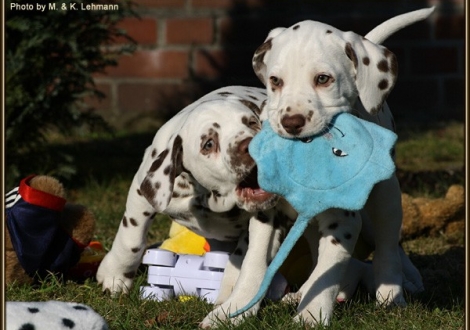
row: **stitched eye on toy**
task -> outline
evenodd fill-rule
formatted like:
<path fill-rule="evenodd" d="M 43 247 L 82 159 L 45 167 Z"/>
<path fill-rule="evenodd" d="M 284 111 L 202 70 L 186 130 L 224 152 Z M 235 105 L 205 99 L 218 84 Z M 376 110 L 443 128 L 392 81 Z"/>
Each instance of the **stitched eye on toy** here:
<path fill-rule="evenodd" d="M 282 87 L 283 83 L 283 80 L 280 78 L 275 76 L 271 76 L 270 79 L 271 85 L 275 87 Z"/>
<path fill-rule="evenodd" d="M 316 76 L 314 82 L 315 80 L 315 85 L 319 85 L 326 86 L 330 84 L 333 80 L 332 77 L 329 76 L 325 74 L 320 74 Z"/>
<path fill-rule="evenodd" d="M 336 148 L 332 148 L 332 151 L 334 155 L 340 157 L 344 157 L 348 155 L 347 153 L 341 150 Z"/>

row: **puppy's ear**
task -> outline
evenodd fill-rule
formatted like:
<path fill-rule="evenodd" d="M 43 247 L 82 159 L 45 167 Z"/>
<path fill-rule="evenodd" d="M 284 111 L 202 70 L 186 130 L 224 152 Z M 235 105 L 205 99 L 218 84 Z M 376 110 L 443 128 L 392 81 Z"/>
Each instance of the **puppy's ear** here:
<path fill-rule="evenodd" d="M 182 172 L 182 156 L 183 152 L 182 143 L 182 139 L 179 135 L 175 135 L 170 140 L 166 149 L 156 156 L 149 169 L 144 179 L 141 184 L 140 189 L 141 193 L 153 207 L 158 212 L 163 212 L 167 207 L 170 202 L 174 187 L 175 178 Z"/>
<path fill-rule="evenodd" d="M 281 27 L 271 30 L 263 44 L 257 48 L 252 59 L 252 65 L 255 72 L 258 77 L 266 87 L 267 76 L 266 78 L 266 61 L 268 57 L 269 51 L 272 46 L 272 40 L 278 35 L 286 29 L 286 28 Z"/>
<path fill-rule="evenodd" d="M 397 60 L 394 54 L 386 48 L 376 44 L 352 32 L 345 32 L 345 38 L 346 42 L 344 51 L 351 61 L 356 73 L 356 84 L 360 99 L 365 109 L 372 114 L 376 114 L 382 108 L 383 104 L 394 86 L 397 78 L 398 68 Z"/>

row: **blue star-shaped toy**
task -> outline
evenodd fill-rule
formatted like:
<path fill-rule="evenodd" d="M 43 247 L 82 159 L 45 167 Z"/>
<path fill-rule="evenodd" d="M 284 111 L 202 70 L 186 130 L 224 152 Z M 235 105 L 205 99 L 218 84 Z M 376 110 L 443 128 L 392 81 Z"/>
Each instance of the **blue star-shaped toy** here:
<path fill-rule="evenodd" d="M 261 188 L 284 197 L 298 213 L 297 219 L 273 260 L 269 266 L 259 290 L 255 297 L 244 307 L 229 316 L 234 317 L 246 311 L 259 301 L 265 294 L 273 277 L 286 258 L 298 239 L 302 235 L 311 219 L 318 214 L 330 208 L 337 208 L 349 210 L 359 210 L 363 208 L 374 185 L 391 177 L 396 169 L 391 153 L 397 138 L 396 134 L 375 124 L 358 118 L 348 113 L 341 113 L 334 118 L 328 128 L 320 134 L 306 139 L 286 139 L 276 134 L 269 125 L 268 121 L 264 122 L 261 132 L 254 137 L 249 146 L 249 150 L 258 167 L 258 181 Z"/>

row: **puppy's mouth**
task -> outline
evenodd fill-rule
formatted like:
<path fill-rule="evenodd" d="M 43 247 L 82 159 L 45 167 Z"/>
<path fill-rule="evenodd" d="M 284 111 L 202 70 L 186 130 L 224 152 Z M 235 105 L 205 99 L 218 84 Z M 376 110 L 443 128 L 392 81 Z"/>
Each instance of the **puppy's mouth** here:
<path fill-rule="evenodd" d="M 243 200 L 252 202 L 259 203 L 263 202 L 276 196 L 276 195 L 265 191 L 259 186 L 257 178 L 258 176 L 258 171 L 256 165 L 250 172 L 238 185 L 236 189 L 237 195 L 243 199 Z"/>

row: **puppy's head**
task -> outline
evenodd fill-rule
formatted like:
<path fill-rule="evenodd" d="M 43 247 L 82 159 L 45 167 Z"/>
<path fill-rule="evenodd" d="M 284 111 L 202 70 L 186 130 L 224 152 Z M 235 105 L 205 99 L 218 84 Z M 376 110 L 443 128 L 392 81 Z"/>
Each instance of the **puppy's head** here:
<path fill-rule="evenodd" d="M 178 133 L 170 140 L 165 157 L 162 161 L 160 173 L 150 171 L 142 185 L 154 186 L 160 181 L 160 187 L 165 185 L 167 191 L 160 192 L 160 196 L 166 195 L 171 196 L 174 190 L 173 183 L 176 177 L 185 171 L 191 177 L 197 186 L 194 190 L 196 194 L 195 198 L 204 199 L 207 207 L 215 212 L 224 212 L 236 207 L 252 212 L 273 207 L 277 201 L 278 197 L 268 193 L 258 187 L 256 165 L 248 152 L 248 146 L 252 138 L 261 128 L 258 105 L 262 102 L 261 96 L 258 103 L 247 97 L 222 94 L 218 97 L 202 102 L 191 111 Z M 158 204 L 158 195 L 150 199 L 152 205 Z M 169 204 L 170 199 L 164 199 L 164 206 Z M 160 211 L 165 208 L 159 205 Z M 168 183 L 162 184 L 162 180 Z"/>
<path fill-rule="evenodd" d="M 351 111 L 358 97 L 367 111 L 373 115 L 381 109 L 384 102 L 394 85 L 397 77 L 397 62 L 395 56 L 384 47 L 375 44 L 352 32 L 344 32 L 323 23 L 312 21 L 304 21 L 287 28 L 277 28 L 271 31 L 266 40 L 256 51 L 253 58 L 253 67 L 257 75 L 267 88 L 268 98 L 265 110 L 273 129 L 282 136 L 290 138 L 297 137 L 305 137 L 317 134 L 327 127 L 332 118 L 338 113 Z"/>

